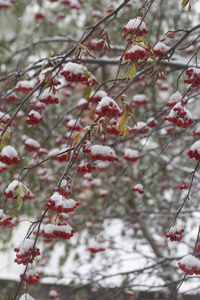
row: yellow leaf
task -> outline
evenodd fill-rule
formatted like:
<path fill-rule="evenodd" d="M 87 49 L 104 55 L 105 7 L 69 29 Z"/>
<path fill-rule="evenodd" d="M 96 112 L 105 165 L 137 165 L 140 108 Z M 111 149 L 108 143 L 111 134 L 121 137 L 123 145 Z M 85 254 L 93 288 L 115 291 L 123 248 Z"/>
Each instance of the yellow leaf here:
<path fill-rule="evenodd" d="M 120 135 L 122 135 L 126 128 L 128 124 L 128 120 L 124 125 L 122 129 L 120 130 L 118 129 Z"/>
<path fill-rule="evenodd" d="M 128 126 L 127 126 L 124 132 L 122 139 L 128 135 L 129 134 L 129 130 Z"/>
<path fill-rule="evenodd" d="M 118 127 L 118 131 L 121 131 L 124 127 L 128 120 L 128 114 L 124 114 L 122 118 L 119 123 Z"/>

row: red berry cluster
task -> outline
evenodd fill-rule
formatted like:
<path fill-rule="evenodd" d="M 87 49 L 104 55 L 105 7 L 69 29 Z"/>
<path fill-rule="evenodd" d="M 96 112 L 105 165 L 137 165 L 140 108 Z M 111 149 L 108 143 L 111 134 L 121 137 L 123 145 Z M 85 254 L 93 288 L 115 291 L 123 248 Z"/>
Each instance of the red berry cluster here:
<path fill-rule="evenodd" d="M 66 81 L 73 82 L 80 82 L 84 84 L 89 85 L 90 81 L 89 78 L 82 73 L 80 72 L 76 74 L 77 73 L 72 73 L 69 71 L 62 71 L 61 74 L 62 75 L 64 76 Z M 93 79 L 92 86 L 96 84 L 96 81 L 94 80 Z"/>
<path fill-rule="evenodd" d="M 166 52 L 163 50 L 157 49 L 156 51 L 154 48 L 154 53 L 156 56 L 160 56 L 164 54 Z"/>
<path fill-rule="evenodd" d="M 9 103 L 14 102 L 19 100 L 19 97 L 13 92 L 4 99 L 6 103 Z"/>
<path fill-rule="evenodd" d="M 57 201 L 55 201 L 58 199 L 55 199 L 55 200 L 50 198 L 46 204 L 45 205 L 45 206 L 53 211 L 57 212 L 58 213 L 65 213 L 72 212 L 77 208 L 75 207 L 79 206 L 79 202 L 74 201 L 76 200 L 64 198 L 62 195 L 59 195 L 61 199 Z"/>
<path fill-rule="evenodd" d="M 12 217 L 8 216 L 9 215 L 4 214 L 2 209 L 0 209 L 0 226 L 9 227 L 7 226 L 11 225 Z"/>
<path fill-rule="evenodd" d="M 105 146 L 95 145 L 91 147 L 90 158 L 94 160 L 95 161 L 99 160 L 106 161 L 110 161 L 110 162 L 114 161 L 118 161 L 118 159 L 115 154 L 114 150 L 108 146 Z"/>
<path fill-rule="evenodd" d="M 61 84 L 61 82 L 56 78 L 54 74 L 56 73 L 54 72 L 52 72 L 51 69 L 47 69 L 43 71 L 37 78 L 38 84 L 39 84 L 46 78 L 48 78 L 48 81 L 46 82 L 44 82 L 43 87 L 48 84 L 48 87 L 57 86 Z"/>
<path fill-rule="evenodd" d="M 170 113 L 168 117 L 164 117 L 163 119 L 172 123 L 179 127 L 183 128 L 187 128 L 193 124 L 194 122 L 190 116 L 188 115 L 189 111 L 185 109 L 184 108 L 184 107 L 178 104 L 176 104 L 172 109 L 172 113 Z M 180 106 L 177 106 L 178 105 Z"/>
<path fill-rule="evenodd" d="M 193 150 L 189 150 L 187 153 L 190 158 L 194 158 L 198 161 L 200 161 L 200 155 L 197 149 Z"/>
<path fill-rule="evenodd" d="M 33 87 L 29 87 L 25 86 L 19 84 L 16 88 L 15 86 L 15 91 L 18 92 L 22 93 L 27 94 L 33 90 Z"/>
<path fill-rule="evenodd" d="M 103 39 L 97 40 L 98 39 L 93 39 L 89 41 L 87 46 L 88 46 L 89 49 L 93 51 L 100 51 L 103 47 L 105 43 Z"/>
<path fill-rule="evenodd" d="M 178 228 L 174 226 L 174 227 L 171 228 L 169 232 L 165 235 L 167 237 L 165 238 L 170 238 L 170 241 L 180 241 L 183 237 L 184 228 L 183 230 L 182 228 L 180 229 Z"/>
<path fill-rule="evenodd" d="M 92 253 L 102 252 L 106 250 L 106 249 L 102 247 L 103 248 L 95 248 L 91 247 L 87 249 Z"/>
<path fill-rule="evenodd" d="M 140 156 L 139 155 L 134 157 L 126 156 L 124 153 L 124 159 L 127 159 L 125 160 L 135 162 L 139 160 Z"/>
<path fill-rule="evenodd" d="M 136 28 L 131 28 L 123 27 L 124 34 L 125 33 L 132 34 L 134 33 L 134 31 L 137 36 L 141 36 L 145 34 L 148 34 L 148 30 L 146 28 L 140 29 L 142 28 L 138 28 L 134 27 Z M 137 32 L 135 32 L 135 31 L 137 30 Z"/>
<path fill-rule="evenodd" d="M 113 118 L 117 116 L 120 117 L 124 114 L 112 98 L 107 97 L 103 98 L 102 99 L 99 103 L 95 111 L 96 114 L 101 117 L 106 117 Z M 108 99 L 108 101 L 102 101 L 106 98 Z M 109 100 L 110 98 L 111 100 L 110 102 Z"/>
<path fill-rule="evenodd" d="M 41 116 L 38 112 L 34 111 L 31 111 L 27 116 L 26 120 L 25 120 L 28 125 L 36 125 L 41 122 L 43 121 L 43 116 Z"/>
<path fill-rule="evenodd" d="M 91 141 L 85 140 L 82 147 L 83 148 L 83 152 L 86 153 L 90 153 L 91 152 L 91 148 L 92 146 L 90 142 Z"/>
<path fill-rule="evenodd" d="M 113 135 L 118 136 L 119 134 L 118 127 L 118 123 L 115 119 L 111 119 L 108 123 L 107 128 L 107 133 Z"/>
<path fill-rule="evenodd" d="M 179 188 L 180 190 L 187 189 L 187 184 L 183 184 L 182 185 L 181 184 Z"/>
<path fill-rule="evenodd" d="M 126 288 L 126 289 L 123 290 L 124 294 L 125 294 L 129 297 L 131 297 L 135 296 L 135 293 L 133 291 Z"/>
<path fill-rule="evenodd" d="M 18 156 L 16 157 L 11 157 L 6 155 L 0 154 L 0 161 L 4 163 L 6 163 L 4 164 L 11 166 L 9 165 L 17 164 L 19 162 L 19 158 Z"/>
<path fill-rule="evenodd" d="M 32 251 L 32 248 L 31 246 L 28 250 L 29 251 L 24 252 L 20 254 L 16 254 L 16 259 L 13 261 L 17 263 L 17 264 L 21 264 L 26 265 L 28 262 L 29 261 L 29 263 L 32 263 L 35 258 L 35 257 L 40 255 L 40 249 L 38 248 L 34 248 L 33 253 Z M 18 248 L 14 248 L 14 251 L 18 253 L 19 251 L 20 253 L 20 249 Z M 29 259 L 30 253 L 31 255 L 30 259 L 30 261 Z M 31 253 L 31 251 L 32 253 L 32 255 Z"/>
<path fill-rule="evenodd" d="M 96 167 L 92 167 L 90 163 L 82 163 L 84 164 L 80 164 L 77 168 L 77 173 L 83 174 L 81 173 L 90 173 L 93 171 L 91 170 L 96 170 Z"/>
<path fill-rule="evenodd" d="M 41 147 L 39 143 L 36 141 L 30 138 L 26 140 L 25 143 L 24 150 L 28 151 L 29 152 L 37 152 L 40 148 Z"/>
<path fill-rule="evenodd" d="M 5 170 L 6 170 L 8 166 L 4 163 L 0 162 L 0 173 L 1 173 Z"/>
<path fill-rule="evenodd" d="M 195 250 L 198 254 L 200 251 L 200 244 L 198 244 L 196 249 Z"/>
<path fill-rule="evenodd" d="M 24 281 L 29 285 L 34 285 L 39 283 L 40 275 L 35 272 L 31 270 L 32 271 L 28 271 L 23 278 L 23 282 Z M 22 278 L 23 274 L 20 274 L 20 278 Z"/>
<path fill-rule="evenodd" d="M 136 46 L 132 46 L 134 47 L 132 48 L 124 55 L 124 59 L 127 60 L 129 60 L 134 63 L 138 63 L 139 60 L 144 60 L 147 54 L 145 50 L 137 49 L 137 47 L 135 51 L 132 51 L 132 49 Z"/>
<path fill-rule="evenodd" d="M 61 183 L 61 185 L 58 190 L 58 193 L 64 197 L 67 197 L 71 195 L 71 192 L 69 190 L 71 189 L 71 185 L 68 185 L 66 180 L 61 180 L 63 181 L 61 182 L 66 181 L 66 185 L 65 183 Z M 57 188 L 54 188 L 53 190 L 54 192 L 57 191 Z"/>
<path fill-rule="evenodd" d="M 179 268 L 183 271 L 188 275 L 194 275 L 192 274 L 200 275 L 200 270 L 196 268 L 198 267 L 196 266 L 188 267 L 184 264 L 182 264 L 179 262 L 178 264 Z"/>
<path fill-rule="evenodd" d="M 46 226 L 44 230 L 41 231 L 43 237 L 49 239 L 56 238 L 69 239 L 73 236 L 74 230 L 66 223 L 60 224 L 53 226 L 53 228 L 56 228 L 51 232 L 45 232 L 47 226 L 50 226 L 48 225 Z M 68 232 L 69 230 L 71 231 L 70 233 Z"/>
<path fill-rule="evenodd" d="M 39 20 L 46 19 L 46 17 L 42 12 L 38 12 L 34 14 L 34 19 Z"/>
<path fill-rule="evenodd" d="M 195 131 L 194 129 L 193 133 L 194 135 L 199 136 L 200 136 L 200 127 L 199 129 Z"/>
<path fill-rule="evenodd" d="M 58 290 L 56 288 L 52 288 L 49 292 L 48 297 L 50 299 L 59 299 L 58 296 Z"/>
<path fill-rule="evenodd" d="M 186 70 L 185 74 L 189 77 L 185 79 L 184 78 L 184 83 L 192 84 L 192 87 L 199 87 L 200 85 L 200 70 L 191 68 L 191 69 Z"/>
<path fill-rule="evenodd" d="M 132 188 L 132 191 L 135 191 L 139 193 L 140 194 L 144 194 L 145 193 L 144 188 L 141 184 L 138 184 Z"/>
<path fill-rule="evenodd" d="M 46 105 L 51 104 L 58 104 L 59 102 L 58 98 L 53 96 L 50 94 L 44 97 L 41 96 L 39 100 L 41 103 L 45 103 Z"/>

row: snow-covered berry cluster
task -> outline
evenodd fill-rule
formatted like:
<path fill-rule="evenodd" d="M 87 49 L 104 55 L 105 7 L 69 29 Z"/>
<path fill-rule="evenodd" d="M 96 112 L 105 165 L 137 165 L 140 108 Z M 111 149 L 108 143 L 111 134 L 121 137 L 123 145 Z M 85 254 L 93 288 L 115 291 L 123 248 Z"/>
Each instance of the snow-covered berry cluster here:
<path fill-rule="evenodd" d="M 90 158 L 94 160 L 95 161 L 99 160 L 106 161 L 118 161 L 118 159 L 116 155 L 114 150 L 110 147 L 108 146 L 96 145 L 92 145 L 90 149 Z"/>
<path fill-rule="evenodd" d="M 145 192 L 144 188 L 142 184 L 139 183 L 133 187 L 132 190 L 132 191 L 136 191 L 137 192 L 140 194 L 144 194 Z"/>
<path fill-rule="evenodd" d="M 179 91 L 177 91 L 173 94 L 172 95 L 169 100 L 166 104 L 167 107 L 169 107 L 173 108 L 176 104 L 181 102 L 182 105 L 187 105 L 187 100 L 184 100 L 182 96 Z"/>
<path fill-rule="evenodd" d="M 97 40 L 99 39 L 91 39 L 88 43 L 87 45 L 90 50 L 95 51 L 100 51 L 103 47 L 105 43 L 103 39 Z"/>
<path fill-rule="evenodd" d="M 21 264 L 25 265 L 29 262 L 30 263 L 32 263 L 35 258 L 35 257 L 40 255 L 40 249 L 35 247 L 34 246 L 34 240 L 28 238 L 22 241 L 14 248 L 14 252 L 16 252 L 16 259 L 14 260 L 17 264 Z"/>
<path fill-rule="evenodd" d="M 192 274 L 200 275 L 200 261 L 194 256 L 190 254 L 182 258 L 178 264 L 179 268 L 183 271 L 188 275 L 194 275 Z"/>
<path fill-rule="evenodd" d="M 9 145 L 7 146 L 5 146 L 2 150 L 0 154 L 0 161 L 10 166 L 11 165 L 17 164 L 19 161 L 18 153 L 17 152 L 14 147 L 13 147 Z"/>
<path fill-rule="evenodd" d="M 0 162 L 0 173 L 1 173 L 8 168 L 8 167 L 9 166 L 4 163 Z"/>
<path fill-rule="evenodd" d="M 92 145 L 91 145 L 90 141 L 86 140 L 83 142 L 83 146 L 82 146 L 84 154 L 85 153 L 90 153 Z"/>
<path fill-rule="evenodd" d="M 126 26 L 123 27 L 123 30 L 125 34 L 133 34 L 133 33 L 138 36 L 141 36 L 145 34 L 148 34 L 148 29 L 147 31 L 146 26 L 144 22 L 144 20 L 143 22 L 140 18 L 136 18 L 134 19 L 130 19 Z"/>
<path fill-rule="evenodd" d="M 31 270 L 27 271 L 24 277 L 23 274 L 20 274 L 20 278 L 21 278 L 23 277 L 23 278 L 23 280 L 21 281 L 25 281 L 28 285 L 34 285 L 39 283 L 40 275 L 36 272 L 34 270 Z"/>
<path fill-rule="evenodd" d="M 13 218 L 5 214 L 3 210 L 1 208 L 0 211 L 0 226 L 2 226 L 6 227 L 11 224 L 12 219 Z"/>
<path fill-rule="evenodd" d="M 51 288 L 50 292 L 49 290 L 48 298 L 51 299 L 56 299 L 54 300 L 58 299 L 59 294 L 57 289 L 55 288 Z"/>
<path fill-rule="evenodd" d="M 11 182 L 5 191 L 4 194 L 7 198 L 14 200 L 16 200 L 19 194 L 20 194 L 23 200 L 24 201 L 28 199 L 30 192 L 28 188 L 23 184 L 19 181 L 17 180 L 15 180 Z"/>
<path fill-rule="evenodd" d="M 104 117 L 108 117 L 113 118 L 117 116 L 120 117 L 124 114 L 117 104 L 112 98 L 108 97 L 103 97 L 99 103 L 98 104 L 96 108 L 95 113 L 99 116 Z"/>
<path fill-rule="evenodd" d="M 64 197 L 66 198 L 67 197 L 71 195 L 70 188 L 71 190 L 71 185 L 69 185 L 66 179 L 63 179 L 61 182 L 60 186 L 58 190 L 58 193 Z M 54 188 L 53 191 L 55 192 L 57 189 L 57 188 Z"/>
<path fill-rule="evenodd" d="M 25 120 L 27 124 L 32 125 L 36 125 L 41 122 L 43 121 L 43 116 L 40 115 L 37 111 L 33 110 L 31 110 L 27 116 L 26 120 Z"/>
<path fill-rule="evenodd" d="M 190 158 L 194 158 L 198 161 L 200 161 L 200 141 L 196 141 L 191 147 L 191 148 L 187 153 Z"/>
<path fill-rule="evenodd" d="M 195 130 L 193 130 L 193 134 L 197 136 L 200 136 L 200 127 L 199 127 Z"/>
<path fill-rule="evenodd" d="M 158 42 L 154 47 L 154 53 L 156 56 L 160 56 L 164 54 L 168 49 L 169 51 L 169 48 L 166 44 L 162 42 Z"/>
<path fill-rule="evenodd" d="M 64 76 L 66 81 L 73 82 L 80 82 L 84 84 L 88 85 L 91 83 L 91 79 L 90 78 L 92 75 L 87 69 L 86 67 L 80 64 L 69 62 L 62 68 L 61 75 Z M 92 85 L 94 85 L 96 84 L 96 80 L 92 80 Z"/>
<path fill-rule="evenodd" d="M 29 152 L 35 152 L 39 150 L 41 146 L 40 145 L 37 141 L 31 138 L 29 138 L 25 140 L 25 144 L 24 149 L 25 150 Z"/>
<path fill-rule="evenodd" d="M 79 203 L 72 199 L 68 199 L 61 195 L 57 192 L 55 192 L 50 198 L 46 204 L 45 205 L 45 206 L 53 211 L 57 212 L 58 213 L 64 213 L 73 212 L 79 204 Z"/>
<path fill-rule="evenodd" d="M 194 68 L 189 68 L 191 69 L 187 69 L 185 73 L 188 76 L 185 80 L 184 78 L 184 83 L 191 84 L 193 88 L 194 87 L 199 87 L 200 85 L 200 69 Z"/>
<path fill-rule="evenodd" d="M 125 294 L 129 297 L 131 297 L 135 296 L 135 292 L 134 292 L 130 289 L 128 288 L 126 288 L 123 290 L 124 294 Z"/>
<path fill-rule="evenodd" d="M 136 94 L 133 98 L 131 102 L 131 106 L 133 107 L 137 106 L 141 106 L 146 105 L 149 101 L 146 95 L 142 94 Z"/>
<path fill-rule="evenodd" d="M 126 147 L 124 154 L 124 159 L 127 159 L 125 160 L 135 162 L 139 160 L 140 156 L 138 151 L 133 149 L 127 148 Z"/>
<path fill-rule="evenodd" d="M 136 127 L 136 124 L 133 128 L 129 128 L 129 131 L 132 132 L 137 132 L 137 134 L 144 134 L 148 132 L 149 130 L 149 128 L 146 123 L 141 121 L 142 122 L 138 122 L 137 125 Z"/>
<path fill-rule="evenodd" d="M 68 130 L 75 130 L 79 131 L 82 130 L 83 127 L 82 126 L 80 120 L 74 119 L 69 120 L 66 124 L 66 128 L 67 126 Z"/>
<path fill-rule="evenodd" d="M 91 173 L 93 169 L 94 170 L 97 168 L 93 166 L 89 163 L 80 163 L 82 164 L 78 165 L 77 169 L 77 173 L 81 173 L 79 174 L 86 173 Z"/>
<path fill-rule="evenodd" d="M 48 91 L 46 88 L 41 95 L 39 97 L 39 101 L 42 103 L 47 104 L 45 105 L 52 104 L 58 104 L 59 102 L 59 100 L 57 96 L 57 93 L 54 94 L 52 91 Z"/>
<path fill-rule="evenodd" d="M 10 115 L 6 113 L 5 115 L 5 113 L 0 111 L 0 125 L 1 123 L 7 125 L 5 124 L 9 124 L 8 123 L 11 119 Z"/>
<path fill-rule="evenodd" d="M 149 128 L 153 128 L 157 126 L 158 126 L 159 123 L 158 122 L 154 117 L 150 117 L 146 122 Z"/>
<path fill-rule="evenodd" d="M 181 103 L 177 103 L 171 110 L 169 115 L 166 117 L 164 117 L 164 120 L 172 123 L 179 127 L 183 128 L 187 128 L 193 124 L 194 122 L 191 115 L 190 111 L 183 107 Z"/>
<path fill-rule="evenodd" d="M 104 91 L 102 90 L 100 90 L 96 92 L 91 92 L 90 97 L 86 100 L 89 102 L 96 103 L 96 104 L 100 102 L 102 98 L 107 96 L 107 93 Z"/>
<path fill-rule="evenodd" d="M 70 239 L 73 235 L 74 231 L 72 227 L 68 224 L 66 223 L 62 223 L 64 224 L 60 224 L 54 225 L 50 224 L 46 225 L 42 231 L 41 232 L 43 237 L 45 238 L 52 239 L 59 238 L 66 239 Z"/>
<path fill-rule="evenodd" d="M 16 94 L 15 92 L 11 92 L 4 100 L 6 103 L 10 103 L 15 102 L 19 100 L 19 98 Z"/>
<path fill-rule="evenodd" d="M 135 45 L 133 46 L 128 50 L 124 56 L 125 61 L 126 60 L 129 60 L 134 63 L 138 63 L 139 60 L 144 60 L 147 54 L 145 50 L 141 46 Z"/>
<path fill-rule="evenodd" d="M 119 125 L 117 121 L 115 119 L 111 119 L 108 123 L 107 128 L 107 133 L 113 135 L 117 136 L 119 135 L 118 126 Z"/>
<path fill-rule="evenodd" d="M 28 93 L 34 89 L 34 87 L 32 83 L 29 81 L 25 80 L 23 81 L 19 81 L 16 85 L 14 89 L 17 92 L 24 93 Z"/>
<path fill-rule="evenodd" d="M 172 226 L 174 227 L 171 227 L 167 234 L 165 236 L 171 240 L 169 241 L 180 241 L 183 237 L 183 235 L 184 229 L 176 225 Z"/>

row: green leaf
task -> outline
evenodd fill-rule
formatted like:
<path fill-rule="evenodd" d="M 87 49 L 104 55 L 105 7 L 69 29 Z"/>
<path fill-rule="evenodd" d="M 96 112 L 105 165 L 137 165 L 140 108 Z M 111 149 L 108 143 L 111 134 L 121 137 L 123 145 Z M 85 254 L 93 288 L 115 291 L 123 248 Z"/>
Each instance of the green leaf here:
<path fill-rule="evenodd" d="M 16 188 L 14 192 L 13 197 L 17 197 L 19 194 L 19 192 L 18 185 L 14 188 Z"/>
<path fill-rule="evenodd" d="M 1 143 L 2 148 L 3 148 L 7 145 L 6 144 L 5 142 L 2 138 Z"/>
<path fill-rule="evenodd" d="M 131 80 L 132 80 L 134 76 L 135 76 L 137 71 L 136 68 L 135 64 L 132 64 L 132 66 L 133 66 L 131 70 L 129 70 L 128 75 Z"/>
<path fill-rule="evenodd" d="M 10 134 L 7 130 L 4 134 L 7 138 L 10 138 Z"/>
<path fill-rule="evenodd" d="M 189 2 L 189 0 L 182 0 L 181 4 L 182 6 L 182 8 L 186 7 Z"/>
<path fill-rule="evenodd" d="M 20 210 L 20 209 L 23 204 L 23 200 L 21 194 L 19 194 L 17 198 L 18 210 Z"/>
<path fill-rule="evenodd" d="M 92 85 L 89 85 L 89 86 L 86 91 L 85 97 L 86 101 L 89 97 L 91 93 L 92 89 Z"/>
<path fill-rule="evenodd" d="M 21 188 L 25 196 L 26 195 L 28 194 L 28 191 L 26 187 L 22 184 L 20 187 L 20 190 Z"/>

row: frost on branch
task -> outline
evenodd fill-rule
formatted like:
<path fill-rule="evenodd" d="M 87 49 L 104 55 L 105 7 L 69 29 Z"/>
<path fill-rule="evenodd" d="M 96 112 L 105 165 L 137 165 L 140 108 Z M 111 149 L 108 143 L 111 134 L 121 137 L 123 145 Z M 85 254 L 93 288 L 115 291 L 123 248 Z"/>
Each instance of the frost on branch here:
<path fill-rule="evenodd" d="M 17 152 L 14 147 L 13 147 L 9 145 L 7 146 L 5 146 L 2 150 L 0 154 L 0 160 L 1 162 L 7 164 L 5 165 L 10 165 L 17 164 L 19 161 L 18 153 Z"/>
<path fill-rule="evenodd" d="M 188 275 L 194 275 L 192 274 L 200 275 L 200 261 L 194 256 L 190 254 L 182 258 L 178 264 L 179 268 L 183 271 Z"/>
<path fill-rule="evenodd" d="M 170 238 L 170 241 L 180 241 L 183 237 L 183 235 L 184 229 L 183 229 L 180 227 L 176 225 L 174 225 L 174 226 L 170 228 L 170 229 L 166 235 L 166 238 Z"/>

